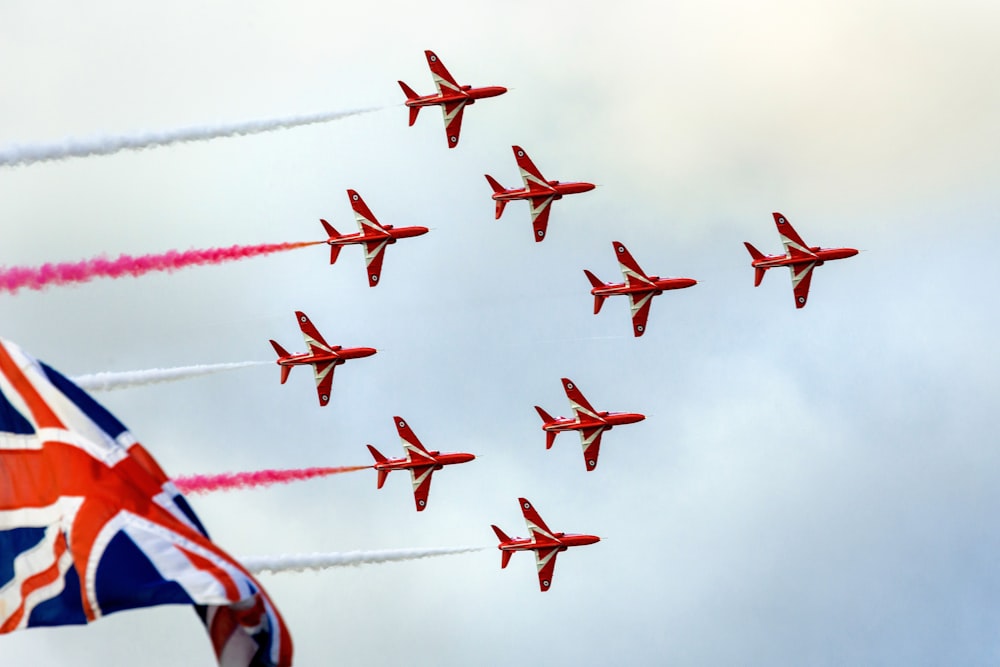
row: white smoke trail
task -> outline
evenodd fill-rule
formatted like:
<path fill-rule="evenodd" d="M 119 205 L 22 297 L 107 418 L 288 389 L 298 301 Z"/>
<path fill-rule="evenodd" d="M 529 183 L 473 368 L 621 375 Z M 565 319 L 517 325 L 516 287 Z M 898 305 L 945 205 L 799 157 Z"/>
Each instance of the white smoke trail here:
<path fill-rule="evenodd" d="M 228 363 L 212 364 L 118 372 L 101 372 L 93 374 L 78 376 L 71 378 L 73 382 L 83 389 L 89 391 L 108 391 L 130 387 L 178 380 L 230 370 L 274 363 L 270 361 L 247 361 Z"/>
<path fill-rule="evenodd" d="M 262 133 L 282 129 L 327 122 L 351 116 L 379 110 L 379 107 L 342 112 L 327 112 L 273 119 L 259 120 L 213 126 L 191 127 L 127 135 L 95 137 L 90 139 L 68 139 L 54 144 L 15 145 L 0 149 L 0 166 L 13 166 L 78 157 L 113 154 L 125 150 L 136 150 L 185 142 L 200 141 L 224 137 Z"/>
<path fill-rule="evenodd" d="M 288 554 L 269 556 L 244 557 L 240 560 L 251 573 L 320 570 L 329 568 L 414 560 L 438 556 L 451 555 L 478 551 L 488 548 L 480 546 L 463 547 L 369 551 L 359 551 L 326 553 Z"/>

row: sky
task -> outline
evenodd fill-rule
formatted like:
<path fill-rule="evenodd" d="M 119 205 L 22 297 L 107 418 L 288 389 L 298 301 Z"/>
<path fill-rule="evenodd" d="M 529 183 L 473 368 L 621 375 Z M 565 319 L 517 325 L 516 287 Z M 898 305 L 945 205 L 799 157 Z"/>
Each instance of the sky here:
<path fill-rule="evenodd" d="M 476 453 L 476 461 L 436 473 L 427 511 L 417 514 L 405 473 L 393 473 L 381 491 L 371 470 L 267 489 L 195 496 L 191 502 L 216 542 L 235 556 L 482 545 L 481 552 L 403 563 L 260 576 L 291 629 L 298 665 L 497 665 L 527 656 L 553 664 L 987 664 L 999 661 L 1000 509 L 998 298 L 1000 107 L 1000 6 L 993 2 L 855 1 L 540 3 L 258 3 L 14 2 L 0 7 L 0 147 L 370 108 L 376 111 L 303 128 L 98 157 L 0 169 L 0 267 L 244 244 L 323 239 L 320 217 L 353 232 L 347 189 L 357 189 L 383 224 L 429 226 L 430 233 L 389 247 L 378 288 L 367 287 L 360 250 L 348 247 L 331 267 L 325 245 L 225 265 L 0 295 L 0 334 L 68 375 L 273 359 L 269 338 L 303 351 L 293 311 L 304 310 L 331 344 L 377 347 L 379 354 L 338 368 L 330 406 L 319 408 L 308 372 L 297 368 L 283 387 L 271 365 L 97 395 L 172 474 L 365 464 L 369 442 L 390 456 L 402 455 L 391 417 L 402 415 L 428 448 Z M 0 637 L 0 654 L 8 664 L 79 665 L 214 665 L 211 648 L 194 612 L 176 605 L 115 614 L 89 626 L 29 630 Z M 757 289 L 742 241 L 778 253 L 772 211 L 782 211 L 810 245 L 858 247 L 860 255 L 816 269 L 807 308 L 796 311 L 785 272 L 771 270 Z M 645 336 L 633 339 L 625 302 L 612 298 L 595 317 L 584 268 L 609 281 L 621 279 L 610 243 L 618 240 L 650 274 L 693 277 L 699 285 L 655 298 Z M 599 188 L 555 202 L 546 241 L 534 243 L 525 203 L 512 203 L 498 222 L 483 173 L 518 186 L 512 144 L 522 145 L 548 179 L 593 181 Z M 533 405 L 567 416 L 560 378 L 571 377 L 598 409 L 645 413 L 647 420 L 605 434 L 598 469 L 587 473 L 575 435 L 561 434 L 549 452 Z M 422 50 L 433 49 L 462 84 L 507 86 L 511 92 L 467 108 L 460 145 L 449 151 L 438 110 L 425 110 L 410 128 L 398 78 L 425 94 L 434 88 Z M 551 591 L 540 594 L 531 555 L 518 553 L 503 571 L 490 523 L 523 537 L 519 496 L 529 497 L 552 529 L 600 535 L 603 542 L 560 554 Z"/>

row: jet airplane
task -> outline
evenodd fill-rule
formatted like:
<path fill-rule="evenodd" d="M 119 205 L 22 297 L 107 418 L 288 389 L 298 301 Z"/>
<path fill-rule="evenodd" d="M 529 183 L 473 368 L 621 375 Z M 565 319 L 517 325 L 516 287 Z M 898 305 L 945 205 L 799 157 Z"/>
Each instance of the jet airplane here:
<path fill-rule="evenodd" d="M 354 234 L 341 234 L 325 219 L 320 220 L 329 237 L 326 242 L 331 248 L 330 265 L 335 263 L 342 248 L 347 245 L 360 244 L 364 246 L 365 258 L 370 288 L 376 286 L 380 278 L 385 249 L 387 245 L 396 243 L 398 239 L 418 236 L 428 233 L 428 228 L 421 226 L 413 226 L 396 228 L 392 225 L 381 225 L 360 196 L 355 190 L 349 189 L 347 191 L 360 231 Z"/>
<path fill-rule="evenodd" d="M 330 346 L 323 338 L 307 316 L 300 310 L 295 312 L 309 352 L 304 353 L 291 354 L 274 340 L 269 340 L 278 356 L 277 363 L 281 372 L 280 381 L 282 385 L 286 382 L 292 366 L 301 365 L 311 365 L 314 372 L 319 402 L 322 407 L 329 403 L 334 371 L 335 367 L 351 359 L 367 357 L 376 354 L 376 349 L 368 347 L 344 348 L 338 345 Z"/>
<path fill-rule="evenodd" d="M 458 144 L 464 109 L 466 105 L 474 104 L 476 100 L 500 95 L 507 92 L 506 88 L 498 86 L 475 88 L 469 85 L 459 85 L 440 60 L 432 51 L 426 50 L 425 55 L 437 88 L 437 94 L 420 96 L 403 81 L 397 81 L 407 97 L 405 104 L 409 109 L 409 125 L 413 126 L 421 108 L 428 106 L 441 106 L 444 118 L 446 134 L 449 148 L 455 148 Z"/>
<path fill-rule="evenodd" d="M 426 508 L 432 474 L 447 465 L 459 464 L 473 460 L 475 456 L 468 453 L 442 453 L 438 451 L 429 451 L 423 446 L 407 423 L 400 416 L 395 416 L 394 420 L 406 454 L 405 458 L 390 459 L 381 454 L 376 448 L 369 444 L 367 446 L 375 460 L 374 467 L 378 473 L 377 488 L 382 488 L 389 473 L 394 470 L 410 470 L 417 512 L 422 511 Z"/>
<path fill-rule="evenodd" d="M 692 278 L 661 278 L 657 276 L 647 276 L 621 242 L 614 241 L 613 244 L 625 282 L 616 284 L 603 282 L 587 269 L 583 271 L 592 285 L 591 294 L 595 296 L 594 307 L 594 314 L 598 314 L 606 298 L 615 295 L 628 295 L 635 337 L 643 336 L 653 296 L 661 294 L 665 291 L 690 287 L 698 283 Z"/>
<path fill-rule="evenodd" d="M 748 242 L 743 242 L 752 258 L 751 266 L 755 269 L 754 286 L 759 286 L 767 269 L 786 265 L 790 270 L 796 309 L 800 309 L 806 305 L 813 269 L 823 265 L 825 261 L 847 258 L 858 254 L 858 250 L 851 248 L 824 248 L 808 246 L 780 212 L 774 212 L 773 217 L 780 237 L 785 249 L 785 255 L 765 255 Z"/>
<path fill-rule="evenodd" d="M 567 378 L 562 378 L 562 383 L 574 414 L 573 418 L 560 417 L 555 419 L 539 406 L 534 407 L 543 421 L 542 429 L 546 432 L 546 450 L 551 448 L 558 433 L 565 431 L 578 431 L 580 434 L 586 468 L 589 472 L 597 468 L 602 434 L 606 431 L 611 430 L 614 426 L 635 423 L 645 419 L 644 414 L 601 411 L 595 410 L 572 381 Z"/>
<path fill-rule="evenodd" d="M 601 541 L 598 536 L 582 534 L 569 534 L 562 532 L 554 532 L 549 529 L 531 503 L 525 498 L 518 499 L 530 534 L 530 538 L 511 538 L 495 525 L 491 526 L 500 541 L 498 548 L 501 552 L 501 567 L 506 568 L 514 551 L 535 551 L 540 590 L 544 592 L 550 589 L 557 555 L 571 547 L 588 545 Z"/>
<path fill-rule="evenodd" d="M 524 189 L 506 189 L 495 179 L 487 174 L 485 177 L 493 190 L 492 198 L 496 203 L 495 218 L 499 220 L 507 203 L 514 200 L 528 200 L 534 232 L 535 242 L 544 241 L 552 202 L 566 195 L 586 192 L 595 189 L 595 184 L 584 182 L 565 182 L 546 180 L 522 148 L 516 145 L 512 147 L 524 184 Z"/>

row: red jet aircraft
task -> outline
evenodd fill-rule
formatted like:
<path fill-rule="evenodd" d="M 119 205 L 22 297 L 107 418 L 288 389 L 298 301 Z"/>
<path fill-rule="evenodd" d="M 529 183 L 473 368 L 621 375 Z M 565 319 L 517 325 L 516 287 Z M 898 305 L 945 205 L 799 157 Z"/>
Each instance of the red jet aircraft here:
<path fill-rule="evenodd" d="M 398 239 L 419 236 L 428 232 L 428 227 L 416 226 L 396 228 L 392 225 L 381 225 L 357 192 L 349 189 L 347 192 L 361 232 L 353 234 L 340 234 L 326 219 L 320 219 L 329 237 L 326 242 L 331 246 L 330 265 L 335 263 L 342 248 L 347 245 L 360 244 L 364 246 L 369 285 L 373 287 L 378 284 L 385 250 L 388 244 L 394 244 Z"/>
<path fill-rule="evenodd" d="M 422 511 L 426 508 L 432 474 L 447 465 L 464 463 L 473 460 L 475 456 L 468 453 L 442 453 L 438 451 L 429 451 L 422 445 L 408 425 L 401 417 L 395 415 L 394 420 L 406 454 L 405 458 L 390 459 L 381 454 L 376 448 L 369 444 L 367 446 L 376 462 L 373 467 L 378 471 L 377 488 L 382 489 L 389 471 L 410 469 L 417 511 Z"/>
<path fill-rule="evenodd" d="M 507 89 L 499 86 L 476 88 L 466 85 L 459 85 L 445 67 L 438 57 L 429 49 L 425 53 L 438 93 L 421 97 L 403 81 L 397 81 L 407 97 L 405 104 L 409 109 L 409 125 L 413 126 L 421 108 L 438 105 L 442 107 L 448 144 L 451 149 L 458 145 L 464 108 L 468 105 L 474 104 L 477 99 L 493 97 L 506 93 Z"/>
<path fill-rule="evenodd" d="M 546 180 L 521 147 L 516 145 L 512 147 L 524 184 L 524 189 L 506 189 L 495 179 L 489 175 L 485 176 L 493 190 L 492 199 L 496 201 L 496 209 L 495 218 L 499 220 L 507 203 L 514 200 L 529 200 L 531 218 L 536 242 L 544 241 L 547 227 L 551 203 L 555 200 L 561 199 L 564 195 L 586 192 L 595 189 L 595 184 L 583 182 L 563 182 Z"/>
<path fill-rule="evenodd" d="M 574 418 L 559 417 L 555 419 L 539 406 L 534 406 L 543 421 L 542 429 L 546 432 L 546 450 L 551 448 L 558 433 L 565 431 L 579 431 L 583 448 L 584 459 L 588 472 L 596 469 L 600 448 L 602 434 L 617 425 L 636 423 L 645 419 L 644 414 L 601 411 L 595 410 L 572 381 L 567 378 L 562 378 L 562 383 L 574 414 Z"/>
<path fill-rule="evenodd" d="M 313 367 L 320 405 L 325 406 L 329 402 L 334 371 L 335 367 L 351 359 L 367 357 L 376 354 L 376 349 L 368 347 L 346 348 L 339 346 L 329 346 L 303 311 L 295 312 L 309 352 L 305 353 L 291 354 L 274 340 L 269 340 L 278 356 L 277 363 L 281 372 L 281 385 L 286 382 L 292 366 L 309 364 Z"/>
<path fill-rule="evenodd" d="M 557 555 L 571 547 L 587 545 L 600 541 L 599 536 L 580 534 L 569 534 L 551 531 L 528 500 L 524 498 L 518 498 L 531 538 L 510 538 L 494 524 L 492 528 L 500 541 L 498 547 L 501 551 L 501 567 L 506 569 L 513 552 L 530 550 L 535 552 L 540 589 L 543 593 L 550 589 Z"/>
<path fill-rule="evenodd" d="M 811 247 L 806 244 L 783 215 L 774 211 L 773 216 L 780 237 L 785 249 L 786 255 L 764 255 L 748 242 L 743 242 L 752 257 L 752 265 L 755 270 L 754 287 L 759 286 L 767 269 L 786 265 L 790 270 L 796 308 L 801 308 L 806 305 L 813 269 L 818 266 L 822 266 L 825 261 L 847 258 L 858 254 L 858 250 L 851 248 L 829 248 Z"/>
<path fill-rule="evenodd" d="M 642 270 L 622 243 L 614 240 L 613 244 L 625 282 L 616 284 L 603 282 L 587 269 L 583 270 L 593 287 L 590 293 L 594 295 L 594 314 L 599 313 L 605 299 L 614 295 L 628 295 L 635 338 L 642 336 L 645 330 L 651 304 L 652 298 L 668 290 L 687 288 L 697 284 L 696 280 L 689 278 L 661 278 L 657 276 L 647 276 Z"/>

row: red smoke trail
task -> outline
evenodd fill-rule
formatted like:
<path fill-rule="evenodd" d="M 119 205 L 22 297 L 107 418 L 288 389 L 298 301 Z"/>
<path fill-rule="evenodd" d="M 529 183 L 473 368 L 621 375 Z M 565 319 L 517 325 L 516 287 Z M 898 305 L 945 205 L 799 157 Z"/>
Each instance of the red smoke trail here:
<path fill-rule="evenodd" d="M 216 491 L 225 491 L 271 485 L 278 483 L 286 483 L 371 468 L 370 464 L 363 466 L 321 467 L 286 470 L 266 470 L 236 473 L 224 473 L 213 475 L 194 475 L 177 477 L 172 480 L 182 493 L 208 493 Z"/>
<path fill-rule="evenodd" d="M 85 282 L 98 277 L 118 278 L 126 275 L 137 276 L 153 271 L 172 271 L 190 266 L 216 264 L 284 251 L 322 243 L 318 242 L 305 242 L 268 244 L 199 250 L 177 251 L 135 257 L 124 254 L 115 259 L 100 257 L 73 263 L 47 263 L 37 267 L 18 267 L 0 268 L 0 290 L 15 292 L 22 288 L 40 290 L 52 284 L 61 285 L 79 282 Z"/>

